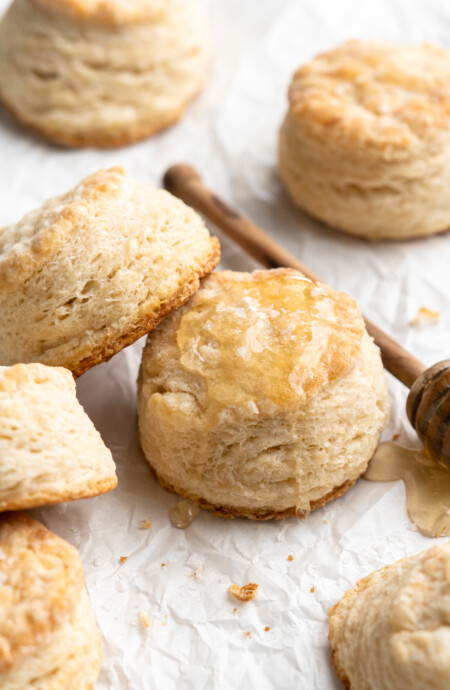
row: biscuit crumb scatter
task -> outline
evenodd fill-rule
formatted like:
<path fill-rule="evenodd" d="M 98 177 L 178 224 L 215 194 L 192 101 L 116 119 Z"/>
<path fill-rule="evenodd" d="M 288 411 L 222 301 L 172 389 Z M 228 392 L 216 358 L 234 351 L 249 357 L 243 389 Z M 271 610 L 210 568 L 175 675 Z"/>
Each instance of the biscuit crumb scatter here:
<path fill-rule="evenodd" d="M 392 441 L 396 441 L 400 438 L 400 434 L 399 433 L 395 433 L 392 437 Z"/>
<path fill-rule="evenodd" d="M 165 567 L 166 565 L 166 563 L 161 563 L 161 567 Z"/>
<path fill-rule="evenodd" d="M 249 583 L 241 587 L 241 586 L 234 584 L 229 586 L 228 590 L 233 596 L 239 600 L 244 602 L 248 601 L 252 599 L 256 596 L 259 586 L 258 584 L 254 583 Z"/>
<path fill-rule="evenodd" d="M 236 614 L 238 610 L 237 608 L 233 608 L 233 614 Z"/>
<path fill-rule="evenodd" d="M 121 556 L 119 559 L 120 563 L 125 563 L 127 561 L 128 557 L 126 556 Z"/>
<path fill-rule="evenodd" d="M 313 586 L 311 586 L 310 591 L 312 593 L 316 592 L 315 591 L 315 587 Z"/>
<path fill-rule="evenodd" d="M 141 529 L 147 530 L 151 528 L 152 526 L 152 522 L 146 519 L 145 519 L 141 521 Z"/>
<path fill-rule="evenodd" d="M 292 562 L 294 559 L 295 558 L 291 555 L 288 555 L 287 560 L 287 561 Z"/>
<path fill-rule="evenodd" d="M 246 632 L 245 633 L 244 631 L 243 636 L 247 638 L 251 638 L 251 632 L 249 631 Z"/>
<path fill-rule="evenodd" d="M 440 320 L 441 316 L 440 312 L 429 309 L 425 307 L 420 307 L 417 312 L 414 318 L 409 322 L 409 326 L 416 327 L 420 327 L 437 324 Z"/>
<path fill-rule="evenodd" d="M 150 619 L 146 613 L 142 611 L 140 611 L 138 615 L 141 625 L 145 628 L 149 628 L 151 623 Z"/>
<path fill-rule="evenodd" d="M 265 633 L 266 632 L 270 631 L 270 627 L 268 626 L 267 625 L 264 629 Z"/>

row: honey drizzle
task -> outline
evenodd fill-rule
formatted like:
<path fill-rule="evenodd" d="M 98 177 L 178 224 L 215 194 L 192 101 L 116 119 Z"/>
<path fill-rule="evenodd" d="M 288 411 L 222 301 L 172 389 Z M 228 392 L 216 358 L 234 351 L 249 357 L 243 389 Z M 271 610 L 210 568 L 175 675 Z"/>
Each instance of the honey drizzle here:
<path fill-rule="evenodd" d="M 191 524 L 198 514 L 200 509 L 198 505 L 187 499 L 184 499 L 172 505 L 170 509 L 170 519 L 173 525 L 174 526 L 179 529 L 186 529 Z"/>
<path fill-rule="evenodd" d="M 327 292 L 326 288 L 301 275 L 275 273 L 260 279 L 239 280 L 210 288 L 211 292 L 203 301 L 193 304 L 181 320 L 177 335 L 181 362 L 188 370 L 201 373 L 207 381 L 209 403 L 220 402 L 220 408 L 258 400 L 269 400 L 279 405 L 287 405 L 310 390 L 321 389 L 316 370 L 323 365 L 319 352 L 339 350 L 341 357 L 355 355 L 360 346 L 361 334 L 357 327 L 350 344 L 340 342 L 341 332 L 334 322 L 336 310 L 343 309 L 335 296 Z M 342 373 L 327 365 L 329 382 Z M 306 370 L 299 365 L 303 357 L 316 364 Z"/>
<path fill-rule="evenodd" d="M 410 449 L 393 442 L 388 442 L 380 444 L 372 459 L 364 476 L 371 481 L 392 481 L 403 479 L 405 485 L 407 508 L 410 519 L 414 522 L 422 534 L 432 537 L 446 536 L 450 535 L 450 469 L 436 464 L 422 450 Z"/>

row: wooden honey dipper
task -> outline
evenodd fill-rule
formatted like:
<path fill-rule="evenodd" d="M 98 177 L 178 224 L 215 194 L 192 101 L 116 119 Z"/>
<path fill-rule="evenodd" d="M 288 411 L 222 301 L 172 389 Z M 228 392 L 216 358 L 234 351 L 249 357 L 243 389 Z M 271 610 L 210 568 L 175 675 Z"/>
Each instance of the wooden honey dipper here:
<path fill-rule="evenodd" d="M 450 468 L 450 360 L 445 360 L 427 368 L 399 344 L 365 317 L 366 328 L 380 349 L 384 367 L 399 380 L 410 389 L 406 407 L 409 420 L 420 438 L 428 455 L 437 462 Z M 202 178 L 194 168 L 185 164 L 177 164 L 168 169 L 164 176 L 164 184 L 167 190 L 181 199 L 201 213 L 267 268 L 289 267 L 299 270 L 306 276 L 313 280 L 320 280 L 294 256 L 263 231 L 260 227 L 239 213 L 219 198 L 203 184 Z"/>

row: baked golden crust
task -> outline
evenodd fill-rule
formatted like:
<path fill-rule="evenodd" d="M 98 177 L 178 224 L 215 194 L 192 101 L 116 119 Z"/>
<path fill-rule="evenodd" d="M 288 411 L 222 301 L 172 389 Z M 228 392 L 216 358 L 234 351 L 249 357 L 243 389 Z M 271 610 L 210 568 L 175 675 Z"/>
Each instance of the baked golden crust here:
<path fill-rule="evenodd" d="M 298 123 L 313 137 L 326 137 L 329 146 L 354 147 L 357 155 L 367 155 L 372 150 L 390 158 L 421 146 L 423 142 L 448 129 L 450 113 L 450 52 L 430 44 L 418 46 L 396 46 L 392 44 L 353 40 L 318 56 L 295 73 L 289 92 L 290 107 Z"/>
<path fill-rule="evenodd" d="M 0 235 L 0 328 L 4 335 L 0 348 L 0 362 L 7 364 L 36 361 L 53 366 L 64 366 L 78 376 L 89 368 L 108 359 L 156 326 L 167 314 L 188 299 L 199 286 L 199 280 L 216 266 L 220 259 L 220 246 L 216 238 L 212 238 L 200 217 L 182 202 L 164 191 L 134 180 L 120 167 L 91 174 L 67 194 L 48 200 L 41 208 L 29 213 L 18 223 L 4 228 Z"/>
<path fill-rule="evenodd" d="M 161 21 L 165 18 L 173 0 L 130 0 L 32 0 L 35 4 L 78 20 L 89 22 L 102 26 L 112 26 L 145 22 Z"/>
<path fill-rule="evenodd" d="M 438 690 L 447 690 L 450 670 L 450 657 L 448 651 L 450 611 L 450 542 L 441 543 L 414 556 L 404 558 L 369 574 L 348 591 L 336 605 L 329 610 L 330 622 L 329 637 L 332 661 L 338 676 L 347 688 L 354 690 L 419 690 L 432 687 Z"/>
<path fill-rule="evenodd" d="M 0 515 L 0 572 L 2 576 L 0 587 L 0 671 L 12 667 L 17 661 L 33 652 L 49 634 L 58 628 L 73 610 L 84 586 L 84 575 L 78 552 L 69 544 L 26 515 L 16 513 Z"/>
<path fill-rule="evenodd" d="M 171 493 L 175 493 L 197 504 L 203 509 L 208 510 L 221 517 L 228 519 L 232 519 L 236 517 L 242 517 L 257 521 L 264 521 L 274 519 L 283 519 L 289 517 L 296 517 L 300 519 L 306 519 L 310 512 L 320 508 L 330 501 L 340 497 L 346 493 L 355 483 L 356 479 L 344 482 L 342 485 L 333 489 L 320 499 L 311 501 L 310 506 L 310 510 L 299 510 L 295 505 L 281 511 L 276 511 L 268 509 L 247 510 L 239 507 L 215 505 L 205 500 L 169 483 L 149 464 L 149 468 L 163 488 Z"/>
<path fill-rule="evenodd" d="M 450 226 L 450 200 L 446 192 L 450 182 L 450 51 L 430 45 L 407 46 L 361 41 L 351 41 L 318 57 L 295 72 L 289 92 L 289 108 L 280 130 L 279 147 L 279 173 L 292 199 L 299 207 L 333 227 L 372 240 L 419 237 L 447 231 Z"/>
<path fill-rule="evenodd" d="M 225 517 L 240 515 L 255 519 L 281 518 L 290 515 L 306 516 L 308 512 L 345 491 L 365 470 L 387 417 L 387 396 L 379 353 L 369 338 L 354 300 L 289 269 L 248 273 L 226 271 L 212 274 L 186 305 L 170 315 L 146 341 L 138 383 L 138 409 L 140 440 L 146 457 L 162 485 Z"/>
<path fill-rule="evenodd" d="M 198 289 L 200 285 L 200 279 L 211 273 L 220 261 L 220 245 L 217 238 L 211 237 L 212 252 L 210 256 L 197 275 L 189 282 L 181 287 L 170 299 L 163 303 L 157 311 L 151 311 L 148 315 L 144 316 L 134 325 L 129 327 L 126 333 L 114 339 L 104 343 L 96 350 L 92 351 L 78 362 L 69 363 L 68 367 L 76 378 L 94 366 L 107 361 L 117 353 L 157 327 L 165 317 L 186 302 Z"/>
<path fill-rule="evenodd" d="M 156 122 L 149 124 L 141 124 L 130 127 L 125 131 L 117 133 L 105 130 L 102 134 L 98 133 L 90 133 L 76 134 L 41 125 L 26 117 L 4 98 L 1 104 L 18 122 L 32 130 L 38 135 L 58 145 L 69 148 L 93 148 L 106 149 L 121 148 L 148 138 L 170 128 L 179 121 L 188 105 L 197 98 L 200 91 L 186 100 L 176 113 L 172 113 Z"/>
<path fill-rule="evenodd" d="M 191 0 L 74 0 L 14 0 L 0 24 L 0 93 L 2 102 L 18 120 L 44 137 L 63 146 L 109 148 L 123 146 L 150 136 L 176 122 L 204 85 L 206 74 L 206 33 L 204 21 Z"/>
<path fill-rule="evenodd" d="M 19 364 L 9 367 L 0 367 L 0 511 L 15 510 L 79 499 L 97 495 L 113 489 L 117 484 L 113 459 L 94 426 L 77 400 L 74 379 L 69 370 L 36 364 Z"/>

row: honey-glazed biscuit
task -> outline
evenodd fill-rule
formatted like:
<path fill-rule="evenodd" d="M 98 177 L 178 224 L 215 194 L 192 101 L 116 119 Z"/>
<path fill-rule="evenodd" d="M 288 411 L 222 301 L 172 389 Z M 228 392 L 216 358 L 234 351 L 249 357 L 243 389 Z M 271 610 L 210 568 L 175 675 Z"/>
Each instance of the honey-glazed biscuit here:
<path fill-rule="evenodd" d="M 143 354 L 138 384 L 138 407 L 140 439 L 146 457 L 162 485 L 226 517 L 239 516 L 262 519 L 296 514 L 300 517 L 347 490 L 365 470 L 388 416 L 388 398 L 379 351 L 367 334 L 357 304 L 345 294 L 313 282 L 294 270 L 256 271 L 252 273 L 218 272 L 206 279 L 196 295 L 149 336 Z"/>

